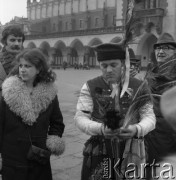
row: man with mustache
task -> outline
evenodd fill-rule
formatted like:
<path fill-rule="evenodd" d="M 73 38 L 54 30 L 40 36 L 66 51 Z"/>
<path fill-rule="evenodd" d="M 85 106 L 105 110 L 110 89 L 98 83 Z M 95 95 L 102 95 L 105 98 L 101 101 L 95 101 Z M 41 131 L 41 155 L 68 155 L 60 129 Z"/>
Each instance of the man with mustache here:
<path fill-rule="evenodd" d="M 108 179 L 116 180 L 121 179 L 125 176 L 124 169 L 126 169 L 130 160 L 137 157 L 133 157 L 133 150 L 137 148 L 130 149 L 130 147 L 134 147 L 134 138 L 139 139 L 144 136 L 149 132 L 155 128 L 155 118 L 150 101 L 142 106 L 137 113 L 139 118 L 134 118 L 133 122 L 130 121 L 131 117 L 126 118 L 126 114 L 132 102 L 132 100 L 141 82 L 134 78 L 129 78 L 129 65 L 127 62 L 126 53 L 122 44 L 117 44 L 107 43 L 105 44 L 101 44 L 94 48 L 97 54 L 97 59 L 99 63 L 102 75 L 87 81 L 82 87 L 78 101 L 76 114 L 75 117 L 76 124 L 79 129 L 86 134 L 91 136 L 85 144 L 83 152 L 84 157 L 81 175 L 81 180 Z M 113 166 L 113 162 L 118 162 L 119 158 L 122 162 L 122 166 L 118 167 L 118 173 L 115 173 Z M 140 152 L 141 159 L 145 157 L 144 148 Z M 132 151 L 131 158 L 128 156 L 130 151 Z M 126 161 L 123 161 L 124 157 Z"/>
<path fill-rule="evenodd" d="M 0 53 L 0 82 L 2 82 L 9 73 L 14 66 L 15 65 L 14 62 L 15 57 L 23 48 L 23 43 L 25 39 L 24 33 L 20 27 L 16 25 L 10 25 L 5 28 L 2 33 L 2 37 L 1 41 L 3 45 L 3 47 Z"/>

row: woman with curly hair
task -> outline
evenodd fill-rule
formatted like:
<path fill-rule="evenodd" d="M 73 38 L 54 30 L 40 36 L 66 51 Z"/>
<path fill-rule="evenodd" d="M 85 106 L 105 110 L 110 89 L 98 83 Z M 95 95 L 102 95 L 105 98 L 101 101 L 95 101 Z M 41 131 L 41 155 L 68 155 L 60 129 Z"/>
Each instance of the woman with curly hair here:
<path fill-rule="evenodd" d="M 63 117 L 59 107 L 59 104 L 57 94 L 57 89 L 54 83 L 55 79 L 55 75 L 48 66 L 46 56 L 38 49 L 37 48 L 24 50 L 16 57 L 17 65 L 9 77 L 2 83 L 2 96 L 0 102 L 0 151 L 2 159 L 2 179 L 11 180 L 52 180 L 52 175 L 51 171 L 50 158 L 50 154 L 59 155 L 64 152 L 64 143 L 61 138 L 64 131 Z"/>

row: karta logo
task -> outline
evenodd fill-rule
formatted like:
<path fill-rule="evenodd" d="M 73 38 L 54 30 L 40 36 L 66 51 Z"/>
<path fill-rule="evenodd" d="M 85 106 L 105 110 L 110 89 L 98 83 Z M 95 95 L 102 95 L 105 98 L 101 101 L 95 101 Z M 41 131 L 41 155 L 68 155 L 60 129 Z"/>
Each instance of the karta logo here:
<path fill-rule="evenodd" d="M 174 171 L 174 169 L 171 163 L 168 163 L 168 162 L 160 164 L 155 162 L 155 158 L 151 164 L 147 163 L 142 163 L 138 165 L 137 165 L 134 163 L 129 163 L 126 168 L 124 172 L 122 174 L 121 169 L 121 164 L 123 160 L 118 159 L 115 165 L 114 164 L 114 169 L 119 178 L 128 179 L 146 179 L 147 175 L 147 172 L 151 173 L 149 174 L 152 179 L 175 179 L 175 176 L 173 175 Z M 147 171 L 147 167 L 148 169 L 150 171 Z"/>
<path fill-rule="evenodd" d="M 155 162 L 155 158 L 151 164 L 147 163 L 142 163 L 137 165 L 134 163 L 128 163 L 122 172 L 122 163 L 124 159 L 122 159 L 118 158 L 116 162 L 114 159 L 106 158 L 104 158 L 103 160 L 102 167 L 102 171 L 101 178 L 103 178 L 105 180 L 112 180 L 121 179 L 119 180 L 125 179 L 129 180 L 129 179 L 133 180 L 140 179 L 146 179 L 147 175 L 148 177 L 147 173 L 151 173 L 149 175 L 153 180 L 156 179 L 164 180 L 165 179 L 172 180 L 170 179 L 175 179 L 174 173 L 174 169 L 171 163 L 164 163 L 160 164 Z M 99 176 L 94 175 L 93 180 L 96 180 L 100 178 Z"/>

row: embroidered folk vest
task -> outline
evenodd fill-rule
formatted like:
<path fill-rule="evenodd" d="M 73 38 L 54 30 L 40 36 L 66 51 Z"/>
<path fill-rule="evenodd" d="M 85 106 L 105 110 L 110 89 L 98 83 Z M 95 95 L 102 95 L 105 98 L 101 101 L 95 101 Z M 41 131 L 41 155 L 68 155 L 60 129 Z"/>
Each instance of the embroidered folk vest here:
<path fill-rule="evenodd" d="M 93 105 L 92 120 L 99 122 L 104 122 L 105 120 L 105 112 L 110 111 L 115 109 L 115 98 L 111 98 L 110 95 L 112 91 L 109 86 L 104 80 L 101 75 L 100 77 L 97 77 L 88 81 L 87 84 L 93 101 Z M 131 103 L 132 99 L 138 88 L 141 83 L 142 82 L 134 78 L 131 78 L 129 84 L 129 88 L 127 89 L 131 92 L 129 93 L 125 92 L 125 93 L 122 98 L 119 99 L 120 111 L 122 117 L 123 119 Z"/>

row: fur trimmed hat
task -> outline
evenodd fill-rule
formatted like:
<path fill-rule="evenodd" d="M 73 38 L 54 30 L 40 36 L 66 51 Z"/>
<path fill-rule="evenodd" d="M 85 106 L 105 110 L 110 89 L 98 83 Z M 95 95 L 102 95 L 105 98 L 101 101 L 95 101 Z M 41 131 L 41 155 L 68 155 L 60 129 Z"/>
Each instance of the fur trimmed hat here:
<path fill-rule="evenodd" d="M 94 47 L 94 49 L 97 53 L 97 59 L 100 63 L 102 61 L 113 60 L 119 59 L 121 60 L 125 60 L 126 56 L 126 53 L 122 45 L 123 44 L 108 43 L 104 43 L 106 44 L 97 45 L 99 46 Z"/>

